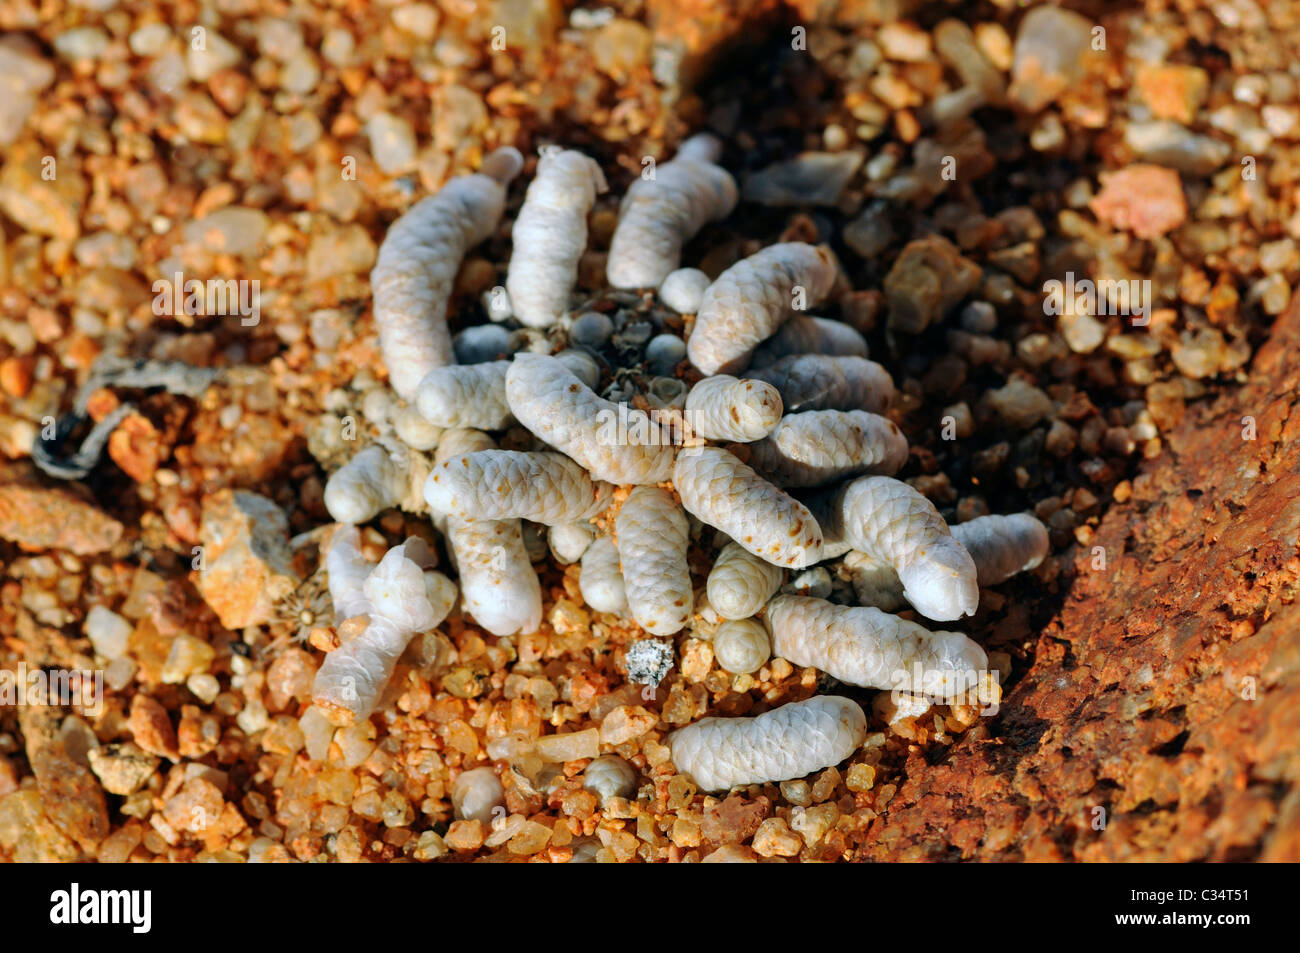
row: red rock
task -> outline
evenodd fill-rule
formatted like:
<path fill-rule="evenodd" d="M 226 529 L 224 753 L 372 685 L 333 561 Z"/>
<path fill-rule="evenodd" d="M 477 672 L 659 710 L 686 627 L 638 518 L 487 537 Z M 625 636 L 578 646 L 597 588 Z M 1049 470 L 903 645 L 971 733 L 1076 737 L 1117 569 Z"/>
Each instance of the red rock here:
<path fill-rule="evenodd" d="M 166 711 L 161 704 L 148 695 L 137 693 L 132 699 L 127 725 L 137 746 L 148 753 L 169 758 L 174 761 L 179 760 L 176 734 Z"/>
<path fill-rule="evenodd" d="M 770 813 L 771 804 L 768 798 L 760 797 L 750 802 L 737 795 L 732 795 L 704 811 L 702 833 L 705 840 L 717 844 L 742 842 L 753 836 L 758 830 L 762 822 Z"/>
<path fill-rule="evenodd" d="M 0 362 L 0 388 L 8 395 L 20 398 L 26 396 L 31 387 L 32 381 L 33 362 L 28 358 L 11 356 Z"/>
<path fill-rule="evenodd" d="M 121 538 L 124 531 L 123 525 L 69 490 L 44 487 L 37 481 L 30 467 L 0 467 L 0 537 L 34 549 L 65 549 L 77 555 L 89 555 L 111 549 Z"/>
<path fill-rule="evenodd" d="M 1300 607 L 1291 597 L 1300 581 L 1300 416 L 1293 412 L 1300 374 L 1293 357 L 1300 345 L 1299 304 L 1275 323 L 1269 342 L 1258 352 L 1247 385 L 1212 402 L 1191 404 L 1170 424 L 1169 453 L 1145 462 L 1139 475 L 1104 515 L 1088 548 L 1078 550 L 1066 600 L 1042 631 L 1032 664 L 1004 698 L 999 712 L 952 745 L 941 766 L 910 758 L 896 794 L 866 834 L 858 856 L 871 860 L 920 859 L 1157 861 L 1300 860 L 1300 828 L 1294 817 L 1294 783 L 1300 772 L 1294 741 L 1300 731 Z M 1256 440 L 1238 440 L 1244 413 L 1256 418 Z M 1093 570 L 1093 545 L 1107 553 L 1107 569 Z"/>
<path fill-rule="evenodd" d="M 1120 171 L 1101 174 L 1102 189 L 1089 205 L 1098 219 L 1117 228 L 1131 231 L 1137 237 L 1147 239 L 1158 237 L 1178 228 L 1187 218 L 1187 206 L 1178 172 L 1161 166 L 1146 164 L 1133 164 Z"/>
<path fill-rule="evenodd" d="M 110 436 L 107 447 L 108 455 L 124 472 L 138 483 L 144 483 L 151 479 L 168 452 L 163 442 L 161 434 L 149 419 L 138 413 L 130 413 Z"/>

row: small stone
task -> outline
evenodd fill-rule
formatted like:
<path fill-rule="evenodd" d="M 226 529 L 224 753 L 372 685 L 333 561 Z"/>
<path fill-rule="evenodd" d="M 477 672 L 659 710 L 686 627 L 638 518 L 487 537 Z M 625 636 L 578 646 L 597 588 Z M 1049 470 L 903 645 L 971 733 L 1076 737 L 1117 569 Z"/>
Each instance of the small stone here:
<path fill-rule="evenodd" d="M 584 312 L 575 319 L 570 329 L 569 337 L 572 344 L 593 348 L 601 348 L 607 343 L 614 330 L 612 320 L 606 315 L 599 312 Z"/>
<path fill-rule="evenodd" d="M 850 766 L 845 778 L 845 783 L 848 790 L 856 793 L 870 790 L 874 784 L 877 769 L 870 765 L 858 763 Z"/>
<path fill-rule="evenodd" d="M 674 334 L 660 334 L 651 339 L 645 348 L 645 360 L 652 373 L 665 376 L 671 376 L 686 355 L 686 343 Z"/>
<path fill-rule="evenodd" d="M 1199 379 L 1216 375 L 1225 364 L 1227 356 L 1224 337 L 1217 328 L 1203 328 L 1196 331 L 1183 331 L 1179 338 L 1179 342 L 1171 348 L 1170 356 L 1180 373 L 1189 378 Z"/>
<path fill-rule="evenodd" d="M 134 268 L 138 258 L 138 247 L 130 238 L 105 231 L 100 231 L 82 237 L 76 243 L 73 250 L 78 263 L 88 267 L 110 267 L 124 269 Z"/>
<path fill-rule="evenodd" d="M 186 242 L 204 247 L 209 251 L 241 256 L 259 253 L 270 223 L 268 216 L 259 209 L 228 206 L 212 212 L 203 218 L 187 222 L 183 231 Z"/>
<path fill-rule="evenodd" d="M 317 666 L 312 656 L 300 648 L 290 647 L 280 654 L 269 667 L 266 674 L 266 685 L 271 709 L 278 711 L 285 709 L 291 701 L 306 701 L 310 699 Z"/>
<path fill-rule="evenodd" d="M 85 621 L 85 633 L 98 655 L 110 661 L 126 654 L 128 642 L 133 627 L 127 620 L 103 606 L 91 606 Z"/>
<path fill-rule="evenodd" d="M 714 659 L 714 648 L 708 642 L 698 638 L 690 638 L 683 643 L 681 651 L 680 669 L 683 677 L 689 682 L 695 683 L 704 681 L 711 669 Z"/>
<path fill-rule="evenodd" d="M 726 844 L 702 858 L 701 863 L 757 863 L 754 853 L 750 848 L 737 844 Z"/>
<path fill-rule="evenodd" d="M 967 304 L 962 310 L 960 319 L 963 329 L 974 334 L 990 334 L 997 329 L 997 314 L 993 305 L 985 301 L 975 301 Z"/>
<path fill-rule="evenodd" d="M 912 23 L 904 21 L 891 21 L 883 24 L 876 33 L 874 38 L 886 58 L 897 61 L 912 62 L 923 62 L 931 59 L 931 36 L 924 30 Z"/>
<path fill-rule="evenodd" d="M 34 549 L 63 549 L 79 556 L 90 555 L 112 549 L 124 532 L 124 526 L 91 504 L 80 499 L 69 490 L 34 485 L 25 470 L 0 468 L 0 537 Z"/>
<path fill-rule="evenodd" d="M 1039 152 L 1054 152 L 1064 147 L 1067 142 L 1067 135 L 1065 127 L 1058 115 L 1052 112 L 1043 114 L 1036 123 L 1030 135 L 1030 145 L 1033 150 Z"/>
<path fill-rule="evenodd" d="M 1025 241 L 1005 248 L 997 249 L 989 253 L 988 260 L 989 264 L 1012 275 L 1023 285 L 1032 285 L 1040 267 L 1036 241 Z"/>
<path fill-rule="evenodd" d="M 351 62 L 355 49 L 355 38 L 350 31 L 342 27 L 325 30 L 321 45 L 321 52 L 326 61 L 332 65 L 340 68 L 348 66 Z"/>
<path fill-rule="evenodd" d="M 20 398 L 25 397 L 31 388 L 33 377 L 33 362 L 30 358 L 14 356 L 10 356 L 0 362 L 0 389 L 10 396 Z"/>
<path fill-rule="evenodd" d="M 1068 311 L 1060 315 L 1060 326 L 1062 335 L 1071 350 L 1077 353 L 1090 353 L 1102 344 L 1106 336 L 1106 326 L 1086 312 Z"/>
<path fill-rule="evenodd" d="M 840 812 L 834 804 L 822 804 L 793 814 L 791 818 L 791 826 L 803 839 L 805 846 L 811 847 L 817 844 L 831 829 L 839 818 Z"/>
<path fill-rule="evenodd" d="M 608 713 L 600 725 L 600 741 L 605 744 L 616 746 L 641 736 L 654 727 L 658 719 L 656 715 L 639 706 L 621 706 Z"/>
<path fill-rule="evenodd" d="M 23 788 L 0 799 L 0 844 L 12 850 L 15 861 L 19 863 L 69 863 L 79 859 L 80 852 L 76 844 L 68 837 L 47 817 L 43 808 L 41 792 L 34 788 Z"/>
<path fill-rule="evenodd" d="M 196 587 L 225 627 L 235 629 L 266 623 L 274 614 L 276 604 L 297 586 L 298 580 L 292 566 L 288 542 L 288 524 L 284 515 L 273 502 L 252 492 L 225 489 L 204 498 L 199 534 L 202 545 L 202 567 L 197 574 Z"/>
<path fill-rule="evenodd" d="M 1209 78 L 1205 70 L 1199 67 L 1183 65 L 1147 64 L 1138 69 L 1135 80 L 1135 87 L 1155 118 L 1172 120 L 1189 125 L 1208 94 Z"/>
<path fill-rule="evenodd" d="M 866 154 L 858 150 L 836 152 L 806 152 L 786 161 L 778 162 L 750 175 L 742 186 L 744 200 L 767 206 L 816 205 L 835 205 L 847 184 L 861 167 Z"/>
<path fill-rule="evenodd" d="M 294 94 L 305 95 L 316 89 L 321 79 L 321 71 L 315 55 L 306 49 L 301 49 L 286 61 L 280 75 L 280 84 L 283 89 Z"/>
<path fill-rule="evenodd" d="M 907 243 L 884 279 L 884 293 L 889 312 L 888 325 L 890 329 L 918 334 L 931 324 L 942 319 L 943 315 L 977 287 L 982 276 L 979 266 L 962 256 L 954 244 L 941 236 L 933 235 Z"/>
<path fill-rule="evenodd" d="M 684 849 L 700 846 L 701 838 L 701 833 L 699 825 L 688 818 L 678 817 L 674 822 L 669 836 L 671 841 L 677 846 Z"/>
<path fill-rule="evenodd" d="M 6 150 L 6 159 L 0 173 L 0 207 L 9 218 L 29 232 L 74 242 L 80 232 L 80 219 L 87 191 L 86 182 L 72 157 L 57 160 L 32 142 L 25 142 Z"/>
<path fill-rule="evenodd" d="M 303 734 L 305 750 L 312 761 L 324 761 L 327 757 L 335 729 L 323 712 L 313 704 L 299 719 L 299 726 Z"/>
<path fill-rule="evenodd" d="M 176 734 L 165 709 L 149 695 L 138 693 L 133 696 L 127 726 L 139 748 L 148 753 L 168 758 L 174 761 L 179 760 Z"/>
<path fill-rule="evenodd" d="M 286 714 L 271 718 L 259 741 L 263 750 L 273 754 L 290 755 L 295 754 L 304 747 L 305 739 L 298 721 Z"/>
<path fill-rule="evenodd" d="M 782 781 L 779 785 L 782 797 L 792 805 L 806 807 L 811 804 L 811 790 L 807 782 L 803 780 Z"/>
<path fill-rule="evenodd" d="M 440 14 L 437 8 L 427 3 L 408 3 L 393 9 L 392 19 L 395 26 L 419 40 L 427 42 L 433 39 L 436 34 L 440 19 Z"/>
<path fill-rule="evenodd" d="M 592 728 L 583 731 L 558 734 L 545 735 L 537 739 L 534 745 L 534 752 L 545 761 L 552 763 L 562 763 L 587 758 L 594 758 L 599 754 L 600 744 L 600 729 Z"/>
<path fill-rule="evenodd" d="M 1294 106 L 1282 106 L 1270 104 L 1265 106 L 1261 110 L 1261 117 L 1268 132 L 1273 138 L 1294 140 L 1300 132 L 1300 109 Z"/>
<path fill-rule="evenodd" d="M 1188 216 L 1186 201 L 1178 174 L 1172 170 L 1157 165 L 1137 164 L 1115 172 L 1101 174 L 1102 189 L 1090 203 L 1090 208 L 1099 219 L 1118 228 L 1132 231 L 1138 238 L 1151 239 L 1165 234 L 1181 226 Z"/>
<path fill-rule="evenodd" d="M 734 794 L 704 810 L 702 830 L 705 839 L 717 843 L 739 843 L 747 840 L 757 832 L 762 822 L 770 812 L 771 804 L 765 796 L 748 802 L 743 797 Z"/>
<path fill-rule="evenodd" d="M 1012 81 L 1007 93 L 1011 102 L 1024 112 L 1037 112 L 1051 103 L 1082 78 L 1084 67 L 1083 59 L 1090 47 L 1092 23 L 1077 13 L 1052 5 L 1045 5 L 1032 8 L 1022 19 L 1015 41 Z"/>
<path fill-rule="evenodd" d="M 381 807 L 381 818 L 385 826 L 391 828 L 399 828 L 408 827 L 414 820 L 414 811 L 409 801 L 403 793 L 397 790 L 390 790 L 385 794 Z"/>
<path fill-rule="evenodd" d="M 91 769 L 98 778 L 104 790 L 109 794 L 125 796 L 139 791 L 158 768 L 159 758 L 146 753 L 132 743 L 100 746 L 91 750 L 88 755 Z"/>
<path fill-rule="evenodd" d="M 216 698 L 220 691 L 220 684 L 217 678 L 210 674 L 202 673 L 190 676 L 186 681 L 186 686 L 200 701 L 210 705 Z"/>
<path fill-rule="evenodd" d="M 448 854 L 448 847 L 443 838 L 434 831 L 430 830 L 421 833 L 412 852 L 412 857 L 419 861 L 430 861 L 438 859 Z"/>
<path fill-rule="evenodd" d="M 161 679 L 164 684 L 182 684 L 191 676 L 206 672 L 215 657 L 215 650 L 207 642 L 182 632 L 172 640 L 170 652 L 163 666 Z"/>
<path fill-rule="evenodd" d="M 1061 458 L 1068 456 L 1074 449 L 1077 444 L 1077 431 L 1064 421 L 1056 420 L 1051 425 L 1044 441 L 1044 446 L 1048 453 L 1056 457 Z"/>
<path fill-rule="evenodd" d="M 165 803 L 162 810 L 163 818 L 174 831 L 202 835 L 219 822 L 225 806 L 221 791 L 216 785 L 202 777 L 195 777 L 186 781 L 180 791 Z"/>
<path fill-rule="evenodd" d="M 257 21 L 257 31 L 258 49 L 263 55 L 283 63 L 297 53 L 304 45 L 302 26 L 296 20 L 284 17 L 265 17 Z"/>
<path fill-rule="evenodd" d="M 867 205 L 859 216 L 845 226 L 843 233 L 844 241 L 857 253 L 866 259 L 874 258 L 886 249 L 894 240 L 895 232 L 889 214 L 889 204 L 883 201 L 876 201 Z"/>
<path fill-rule="evenodd" d="M 132 53 L 141 58 L 152 58 L 161 55 L 167 48 L 173 36 L 173 32 L 167 24 L 155 22 L 146 24 L 132 31 L 128 38 L 128 45 Z"/>
<path fill-rule="evenodd" d="M 1260 269 L 1267 274 L 1278 272 L 1290 272 L 1300 268 L 1300 252 L 1294 239 L 1288 238 L 1270 242 L 1261 243 L 1258 250 L 1259 254 L 1258 261 Z"/>
<path fill-rule="evenodd" d="M 510 332 L 504 327 L 494 324 L 472 326 L 457 334 L 453 341 L 457 362 L 461 364 L 483 363 L 508 358 L 513 351 Z"/>
<path fill-rule="evenodd" d="M 530 820 L 525 822 L 520 829 L 510 839 L 507 843 L 507 851 L 512 854 L 526 856 L 538 853 L 546 847 L 552 836 L 552 829 L 542 824 Z"/>
<path fill-rule="evenodd" d="M 416 164 L 416 139 L 410 125 L 406 120 L 386 112 L 378 112 L 367 121 L 365 131 L 370 143 L 370 149 L 376 163 L 385 174 L 393 176 L 412 171 Z"/>
<path fill-rule="evenodd" d="M 642 639 L 633 643 L 626 652 L 626 662 L 629 681 L 639 684 L 658 685 L 671 669 L 674 661 L 673 647 L 671 643 L 652 639 Z"/>
<path fill-rule="evenodd" d="M 106 685 L 113 691 L 121 691 L 133 681 L 139 667 L 136 662 L 127 656 L 122 656 L 111 661 L 104 671 Z"/>
<path fill-rule="evenodd" d="M 934 40 L 938 55 L 959 74 L 966 85 L 979 91 L 984 101 L 988 103 L 1000 103 L 1005 96 L 1006 84 L 1002 74 L 981 49 L 974 32 L 966 23 L 955 19 L 947 19 L 939 23 L 934 30 Z"/>
<path fill-rule="evenodd" d="M 465 852 L 479 849 L 483 844 L 486 837 L 486 831 L 482 822 L 476 819 L 456 820 L 451 823 L 444 838 L 446 846 L 455 851 Z"/>
<path fill-rule="evenodd" d="M 358 767 L 366 761 L 375 749 L 375 726 L 368 721 L 359 721 L 341 728 L 335 733 L 334 740 L 338 746 L 343 759 L 343 765 L 350 770 Z"/>
<path fill-rule="evenodd" d="M 146 483 L 153 479 L 156 472 L 170 451 L 157 427 L 146 417 L 133 411 L 126 416 L 110 436 L 108 443 L 108 455 L 125 473 L 138 483 Z"/>
<path fill-rule="evenodd" d="M 1291 299 L 1292 294 L 1290 285 L 1282 274 L 1276 272 L 1268 275 L 1253 285 L 1250 291 L 1252 298 L 1258 300 L 1263 311 L 1270 315 L 1278 315 L 1285 311 Z"/>
<path fill-rule="evenodd" d="M 1194 175 L 1209 175 L 1223 166 L 1232 155 L 1232 148 L 1229 144 L 1204 135 L 1195 134 L 1180 124 L 1166 120 L 1154 120 L 1145 122 L 1130 122 L 1124 130 L 1124 142 L 1138 157 L 1152 163 Z"/>
<path fill-rule="evenodd" d="M 0 43 L 0 146 L 8 146 L 16 140 L 36 106 L 38 95 L 53 82 L 55 74 L 54 67 L 31 51 L 19 46 Z"/>
<path fill-rule="evenodd" d="M 313 236 L 307 255 L 307 273 L 309 280 L 315 281 L 337 276 L 368 272 L 374 264 L 377 254 L 377 248 L 367 231 L 361 225 L 350 224 L 332 227 L 327 227 Z"/>
<path fill-rule="evenodd" d="M 987 399 L 990 406 L 1006 424 L 1014 429 L 1028 429 L 1053 412 L 1054 404 L 1049 396 L 1020 377 L 1012 377 L 1005 386 L 988 392 Z"/>
<path fill-rule="evenodd" d="M 433 92 L 431 103 L 431 120 L 433 144 L 435 149 L 445 152 L 452 152 L 462 147 L 464 143 L 480 137 L 487 127 L 490 118 L 487 107 L 479 93 L 465 86 L 457 84 L 448 84 Z"/>
<path fill-rule="evenodd" d="M 880 47 L 869 39 L 858 42 L 854 47 L 849 59 L 847 70 L 849 76 L 858 79 L 870 76 L 881 62 L 883 57 Z"/>
<path fill-rule="evenodd" d="M 71 62 L 101 59 L 108 48 L 109 38 L 104 29 L 97 27 L 79 27 L 62 32 L 54 37 L 53 44 L 55 50 L 62 58 Z"/>
<path fill-rule="evenodd" d="M 632 72 L 639 67 L 648 64 L 653 43 L 652 33 L 643 25 L 630 19 L 616 18 L 600 28 L 591 41 L 590 48 L 594 63 L 597 69 L 619 82 L 627 80 Z"/>
<path fill-rule="evenodd" d="M 240 50 L 218 33 L 209 27 L 206 31 L 204 49 L 196 49 L 193 44 L 187 44 L 185 68 L 190 79 L 198 83 L 206 83 L 219 73 L 239 65 L 241 57 Z M 156 52 L 160 53 L 165 49 L 166 39 L 160 35 L 149 40 L 150 43 L 162 41 Z"/>
<path fill-rule="evenodd" d="M 803 845 L 801 838 L 791 830 L 786 820 L 774 816 L 762 822 L 752 841 L 753 850 L 761 856 L 766 857 L 780 856 L 785 857 L 796 857 Z"/>

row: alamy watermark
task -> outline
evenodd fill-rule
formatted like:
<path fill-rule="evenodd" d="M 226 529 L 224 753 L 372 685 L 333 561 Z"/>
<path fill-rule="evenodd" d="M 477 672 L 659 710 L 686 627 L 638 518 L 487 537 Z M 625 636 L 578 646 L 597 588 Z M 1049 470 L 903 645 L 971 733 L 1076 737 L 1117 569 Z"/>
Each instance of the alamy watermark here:
<path fill-rule="evenodd" d="M 1105 279 L 1098 281 L 1086 278 L 1076 279 L 1074 272 L 1068 271 L 1064 282 L 1054 278 L 1044 283 L 1044 312 L 1049 315 L 1075 315 L 1084 314 L 1092 316 L 1120 315 L 1132 316 L 1132 327 L 1146 327 L 1151 320 L 1152 298 L 1151 279 Z"/>
<path fill-rule="evenodd" d="M 260 324 L 260 280 L 209 279 L 205 282 L 197 279 L 186 279 L 180 271 L 174 273 L 171 279 L 161 278 L 153 283 L 153 313 L 158 316 L 173 316 L 240 315 L 240 326 L 251 327 Z"/>
<path fill-rule="evenodd" d="M 0 707 L 76 706 L 93 717 L 102 713 L 104 690 L 104 678 L 102 670 L 55 669 L 29 668 L 25 662 L 19 662 L 16 670 L 0 669 Z"/>
<path fill-rule="evenodd" d="M 147 889 L 98 890 L 81 888 L 79 882 L 72 882 L 68 890 L 57 890 L 51 893 L 50 923 L 57 925 L 129 925 L 136 934 L 150 933 L 151 927 L 152 891 Z"/>

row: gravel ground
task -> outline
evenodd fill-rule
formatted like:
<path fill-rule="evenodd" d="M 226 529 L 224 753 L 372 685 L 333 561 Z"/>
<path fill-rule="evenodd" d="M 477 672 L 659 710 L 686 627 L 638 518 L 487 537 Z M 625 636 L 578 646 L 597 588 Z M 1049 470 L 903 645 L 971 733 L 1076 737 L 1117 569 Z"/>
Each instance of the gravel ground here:
<path fill-rule="evenodd" d="M 635 2 L 573 11 L 548 2 L 223 5 L 0 1 L 0 668 L 100 670 L 103 706 L 0 705 L 0 859 L 138 861 L 1109 859 L 1300 860 L 1294 596 L 1298 580 L 1295 403 L 1300 316 L 1290 291 L 1300 273 L 1300 8 L 1285 2 L 1150 3 L 1127 11 L 1015 4 Z M 635 625 L 584 607 L 574 568 L 539 562 L 546 602 L 542 630 L 510 640 L 488 635 L 458 613 L 410 646 L 376 716 L 336 733 L 307 717 L 314 671 L 339 638 L 320 566 L 324 479 L 346 459 L 393 411 L 370 315 L 369 272 L 386 229 L 403 210 L 499 145 L 580 147 L 601 162 L 612 189 L 595 208 L 579 289 L 611 315 L 628 306 L 601 285 L 618 199 L 644 163 L 701 127 L 719 133 L 746 201 L 688 245 L 684 259 L 712 275 L 775 239 L 830 242 L 852 284 L 826 312 L 862 330 L 900 388 L 892 415 L 913 444 L 904 477 L 953 521 L 1031 508 L 1050 528 L 1054 554 L 1034 571 L 986 592 L 966 631 L 988 648 L 1005 693 L 996 716 L 965 705 L 912 710 L 777 659 L 750 676 L 721 671 L 700 618 L 677 637 L 677 664 L 651 697 L 625 675 Z M 864 703 L 872 733 L 848 763 L 803 779 L 708 797 L 672 768 L 664 736 L 706 714 L 752 713 L 832 687 Z M 1045 282 L 1150 280 L 1139 316 L 1045 308 Z M 504 280 L 509 223 L 468 258 L 458 279 L 453 330 L 485 321 L 480 295 Z M 177 306 L 153 284 L 174 277 L 260 282 L 259 313 Z M 488 765 L 501 776 L 504 809 L 495 820 L 453 819 L 451 786 L 467 769 Z M 31 460 L 65 459 L 91 425 L 58 440 L 81 416 L 108 423 L 105 458 L 80 479 L 56 479 Z M 408 535 L 440 545 L 427 520 L 390 510 L 362 533 L 372 559 Z M 596 754 L 620 754 L 637 770 L 628 796 L 600 797 L 581 781 Z M 111 355 L 157 361 L 134 378 L 106 372 Z M 199 386 L 182 366 L 217 370 Z"/>

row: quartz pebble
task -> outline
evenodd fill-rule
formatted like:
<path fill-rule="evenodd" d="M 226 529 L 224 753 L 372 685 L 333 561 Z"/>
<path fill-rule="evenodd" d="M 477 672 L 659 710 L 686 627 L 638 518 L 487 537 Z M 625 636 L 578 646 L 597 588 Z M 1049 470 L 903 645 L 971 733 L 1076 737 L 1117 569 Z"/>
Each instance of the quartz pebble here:
<path fill-rule="evenodd" d="M 1085 59 L 1090 49 L 1092 24 L 1080 14 L 1052 5 L 1044 5 L 1032 8 L 1021 21 L 1014 45 L 1014 62 L 1008 96 L 1013 105 L 1026 112 L 1037 112 L 1054 101 L 1082 77 Z"/>
<path fill-rule="evenodd" d="M 102 606 L 93 606 L 87 614 L 85 625 L 86 636 L 91 642 L 97 654 L 110 661 L 118 658 L 125 654 L 133 626 L 119 615 Z"/>
<path fill-rule="evenodd" d="M 747 201 L 769 206 L 810 205 L 835 205 L 848 183 L 861 167 L 865 157 L 865 152 L 853 150 L 838 152 L 807 152 L 788 160 L 774 164 L 754 173 L 745 180 L 741 196 Z"/>

